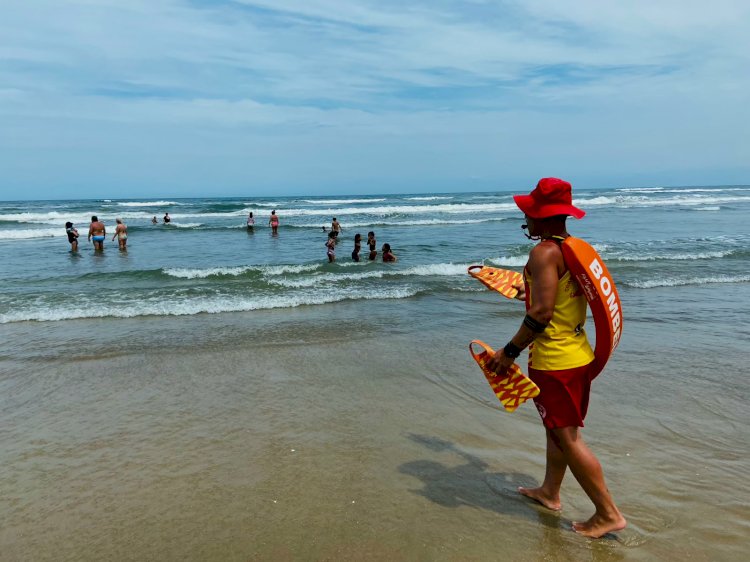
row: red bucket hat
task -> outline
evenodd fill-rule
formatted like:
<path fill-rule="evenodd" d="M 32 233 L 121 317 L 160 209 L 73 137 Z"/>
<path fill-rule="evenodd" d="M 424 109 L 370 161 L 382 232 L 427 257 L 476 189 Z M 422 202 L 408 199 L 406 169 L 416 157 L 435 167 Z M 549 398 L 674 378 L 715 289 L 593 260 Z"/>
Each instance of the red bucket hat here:
<path fill-rule="evenodd" d="M 585 215 L 585 211 L 572 205 L 572 188 L 569 182 L 556 178 L 543 178 L 538 183 L 535 189 L 528 195 L 513 195 L 514 200 L 521 211 L 532 218 L 541 219 L 559 215 L 569 215 L 579 219 Z"/>

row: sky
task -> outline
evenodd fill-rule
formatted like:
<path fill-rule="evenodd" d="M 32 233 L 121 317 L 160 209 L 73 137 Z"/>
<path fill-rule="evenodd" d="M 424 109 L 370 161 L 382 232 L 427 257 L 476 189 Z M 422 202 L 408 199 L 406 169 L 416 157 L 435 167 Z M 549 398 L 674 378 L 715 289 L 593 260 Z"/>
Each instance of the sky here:
<path fill-rule="evenodd" d="M 543 176 L 562 177 L 581 187 L 750 184 L 750 3 L 745 0 L 629 0 L 499 0 L 0 0 L 0 199 L 169 197 L 448 192 L 530 188 Z"/>

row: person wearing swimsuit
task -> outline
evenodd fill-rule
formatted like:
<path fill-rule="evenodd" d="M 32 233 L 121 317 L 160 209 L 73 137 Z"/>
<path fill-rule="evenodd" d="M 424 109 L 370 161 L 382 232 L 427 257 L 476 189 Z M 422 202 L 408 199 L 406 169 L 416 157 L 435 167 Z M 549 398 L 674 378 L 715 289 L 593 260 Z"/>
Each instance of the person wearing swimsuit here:
<path fill-rule="evenodd" d="M 515 195 L 514 200 L 526 218 L 529 238 L 540 241 L 531 251 L 524 272 L 524 287 L 516 298 L 525 299 L 527 313 L 521 326 L 505 347 L 498 350 L 486 365 L 499 375 L 512 365 L 523 349 L 533 344 L 529 354 L 529 376 L 542 391 L 534 400 L 546 431 L 546 470 L 543 483 L 537 488 L 518 487 L 519 493 L 553 510 L 561 510 L 560 487 L 568 467 L 595 507 L 595 513 L 586 522 L 573 522 L 572 527 L 575 532 L 594 539 L 623 529 L 627 523 L 608 490 L 599 461 L 583 440 L 581 430 L 588 406 L 591 380 L 590 367 L 594 355 L 584 329 L 587 305 L 585 297 L 566 266 L 560 245 L 569 235 L 566 229 L 567 215 L 582 218 L 586 213 L 572 204 L 571 184 L 556 178 L 543 178 L 529 195 Z"/>
<path fill-rule="evenodd" d="M 166 224 L 170 223 L 171 221 L 171 219 L 168 212 L 164 215 L 163 219 L 163 223 Z"/>
<path fill-rule="evenodd" d="M 328 238 L 325 244 L 327 251 L 327 255 L 329 263 L 335 262 L 335 249 L 336 237 L 334 232 L 328 232 Z"/>
<path fill-rule="evenodd" d="M 367 243 L 369 247 L 369 252 L 368 259 L 371 261 L 375 260 L 377 256 L 376 243 L 375 233 L 371 230 L 368 234 L 368 238 Z"/>
<path fill-rule="evenodd" d="M 359 255 L 361 248 L 361 233 L 356 233 L 354 240 L 354 249 L 352 253 L 352 257 L 353 261 L 357 262 L 361 261 Z"/>
<path fill-rule="evenodd" d="M 115 233 L 113 236 L 112 241 L 117 237 L 120 251 L 126 251 L 127 237 L 127 227 L 120 218 L 116 218 L 116 222 Z"/>
<path fill-rule="evenodd" d="M 390 245 L 391 244 L 385 243 L 382 248 L 382 262 L 397 262 L 397 257 L 392 253 Z"/>
<path fill-rule="evenodd" d="M 342 229 L 340 224 L 336 217 L 332 217 L 331 229 L 334 233 L 335 231 L 337 238 L 340 234 Z M 338 243 L 338 239 L 336 239 L 336 243 Z"/>
<path fill-rule="evenodd" d="M 78 231 L 74 227 L 72 222 L 66 222 L 65 227 L 68 240 L 71 245 L 71 252 L 77 252 L 78 248 L 78 239 L 79 235 Z"/>
<path fill-rule="evenodd" d="M 274 210 L 273 209 L 271 215 L 269 219 L 269 223 L 272 229 L 272 234 L 277 234 L 278 224 L 279 226 L 279 219 L 277 214 L 276 216 L 276 211 Z"/>
<path fill-rule="evenodd" d="M 250 231 L 254 230 L 255 218 L 254 220 L 253 212 L 249 212 L 247 219 L 246 225 L 248 230 Z"/>
<path fill-rule="evenodd" d="M 88 240 L 93 242 L 95 251 L 103 251 L 104 247 L 104 242 L 106 235 L 106 229 L 104 224 L 98 220 L 97 216 L 92 216 L 88 236 Z"/>

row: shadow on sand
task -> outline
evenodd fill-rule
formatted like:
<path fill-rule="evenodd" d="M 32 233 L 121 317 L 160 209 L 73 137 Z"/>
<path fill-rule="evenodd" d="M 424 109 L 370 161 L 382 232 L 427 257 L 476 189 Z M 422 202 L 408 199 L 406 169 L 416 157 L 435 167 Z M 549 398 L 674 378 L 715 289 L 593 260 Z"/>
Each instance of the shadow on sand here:
<path fill-rule="evenodd" d="M 531 476 L 521 473 L 512 472 L 500 473 L 488 471 L 489 465 L 479 458 L 464 451 L 451 442 L 435 437 L 412 434 L 408 434 L 409 439 L 435 452 L 453 453 L 465 461 L 462 465 L 449 466 L 433 460 L 418 460 L 405 463 L 399 466 L 399 472 L 415 477 L 422 481 L 423 488 L 411 490 L 415 494 L 420 495 L 441 506 L 456 508 L 462 506 L 469 506 L 506 515 L 525 518 L 555 529 L 570 528 L 570 521 L 562 518 L 558 512 L 551 511 L 517 493 L 517 486 L 538 486 L 538 482 Z"/>
<path fill-rule="evenodd" d="M 413 434 L 407 434 L 410 440 L 434 452 L 452 453 L 466 462 L 455 466 L 449 466 L 433 460 L 419 460 L 405 463 L 399 466 L 399 472 L 415 477 L 422 481 L 423 488 L 410 490 L 415 494 L 420 495 L 439 505 L 453 508 L 468 506 L 516 518 L 523 518 L 542 525 L 545 530 L 539 544 L 541 548 L 554 552 L 556 560 L 579 560 L 582 553 L 587 556 L 605 554 L 607 560 L 620 560 L 623 554 L 612 548 L 620 543 L 627 547 L 638 547 L 646 541 L 643 534 L 633 529 L 615 534 L 604 535 L 607 540 L 586 539 L 572 531 L 572 520 L 519 494 L 517 490 L 518 486 L 535 487 L 540 484 L 536 479 L 526 474 L 514 472 L 488 472 L 489 465 L 481 459 L 462 450 L 453 443 L 436 437 Z"/>

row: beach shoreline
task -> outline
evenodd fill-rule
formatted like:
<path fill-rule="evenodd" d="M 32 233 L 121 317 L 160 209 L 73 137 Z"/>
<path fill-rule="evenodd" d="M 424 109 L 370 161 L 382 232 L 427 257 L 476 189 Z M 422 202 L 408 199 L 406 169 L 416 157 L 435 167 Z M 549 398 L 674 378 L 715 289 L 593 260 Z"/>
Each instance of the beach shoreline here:
<path fill-rule="evenodd" d="M 559 516 L 528 503 L 515 493 L 515 486 L 538 483 L 543 471 L 543 434 L 535 409 L 529 403 L 513 414 L 503 413 L 465 348 L 474 336 L 495 342 L 520 322 L 520 310 L 509 309 L 488 293 L 477 293 L 460 300 L 431 296 L 394 301 L 340 303 L 282 311 L 261 311 L 176 318 L 81 320 L 0 327 L 4 333 L 2 489 L 11 491 L 2 503 L 4 560 L 173 559 L 237 560 L 248 559 L 493 559 L 500 551 L 509 559 L 649 560 L 688 556 L 695 560 L 733 560 L 741 550 L 739 534 L 749 523 L 735 497 L 714 485 L 722 473 L 738 480 L 747 474 L 740 452 L 714 457 L 723 444 L 713 428 L 705 429 L 712 440 L 701 444 L 692 438 L 692 422 L 677 411 L 690 402 L 664 400 L 665 381 L 697 357 L 665 355 L 658 379 L 631 360 L 649 339 L 648 324 L 633 319 L 612 364 L 595 383 L 585 435 L 600 454 L 613 492 L 631 525 L 616 538 L 591 543 L 569 531 L 569 521 L 589 514 L 590 504 L 571 478 L 563 485 L 564 512 Z M 72 345 L 63 334 L 98 333 L 102 342 L 139 329 L 145 337 L 116 353 L 72 347 L 69 357 L 55 348 Z M 685 328 L 682 344 L 700 354 L 700 336 Z M 687 469 L 685 462 L 702 451 L 707 456 L 701 468 Z M 452 322 L 429 321 L 435 308 L 442 308 Z M 7 346 L 34 333 L 28 350 Z M 172 345 L 180 332 L 185 345 Z M 644 398 L 633 397 L 639 384 Z"/>

